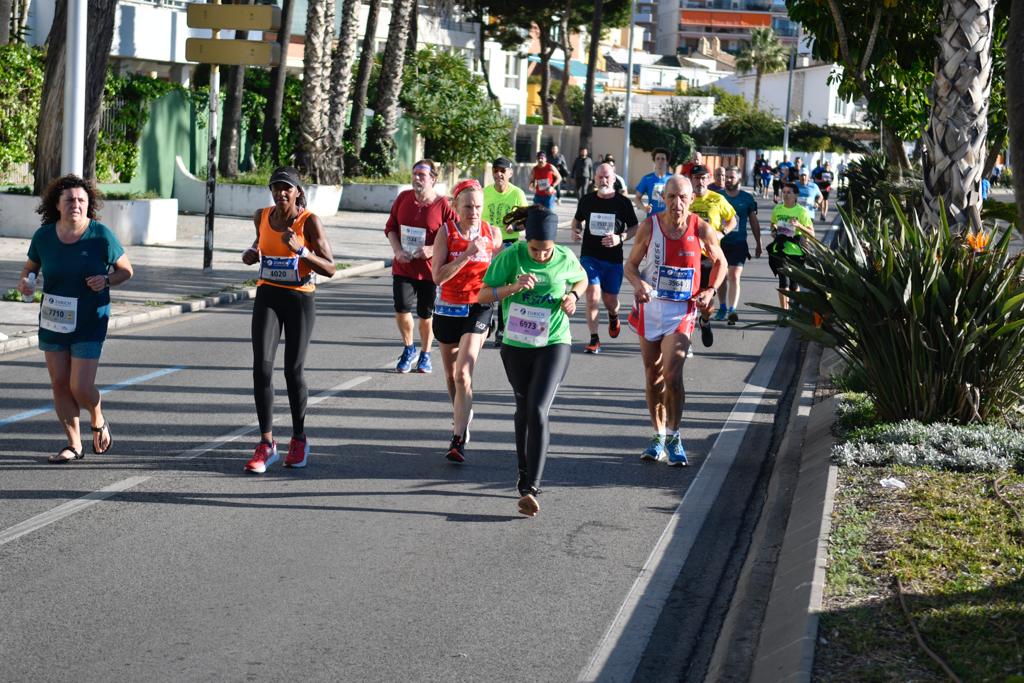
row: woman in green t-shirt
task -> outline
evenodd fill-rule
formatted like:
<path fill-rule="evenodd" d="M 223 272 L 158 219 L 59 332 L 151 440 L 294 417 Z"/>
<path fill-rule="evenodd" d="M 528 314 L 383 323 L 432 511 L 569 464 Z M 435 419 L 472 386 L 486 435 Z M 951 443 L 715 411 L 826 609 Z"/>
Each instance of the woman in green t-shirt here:
<path fill-rule="evenodd" d="M 586 274 L 576 257 L 568 248 L 555 244 L 558 226 L 557 214 L 541 207 L 531 206 L 525 213 L 525 242 L 519 242 L 500 252 L 486 271 L 478 300 L 481 305 L 500 300 L 505 321 L 505 330 L 501 352 L 502 362 L 515 395 L 516 407 L 514 419 L 518 468 L 519 513 L 532 517 L 539 511 L 537 497 L 550 437 L 548 414 L 558 387 L 566 372 L 571 352 L 569 320 L 587 286 Z"/>
<path fill-rule="evenodd" d="M 780 309 L 789 310 L 789 299 L 783 290 L 798 291 L 798 286 L 786 272 L 786 266 L 790 264 L 802 264 L 804 260 L 804 252 L 802 246 L 807 237 L 814 238 L 813 219 L 809 211 L 803 206 L 797 203 L 798 191 L 796 183 L 786 182 L 782 188 L 782 203 L 775 205 L 771 218 L 771 229 L 775 240 L 768 246 L 769 264 L 772 271 L 779 279 L 779 295 Z"/>
<path fill-rule="evenodd" d="M 84 457 L 79 420 L 82 407 L 90 413 L 93 436 L 93 453 L 105 454 L 113 444 L 110 429 L 102 413 L 100 396 L 95 380 L 110 313 L 110 287 L 122 284 L 132 277 L 132 268 L 122 246 L 109 228 L 96 220 L 99 203 L 94 184 L 74 175 L 66 175 L 51 182 L 45 191 L 39 209 L 43 224 L 33 235 L 18 287 L 23 295 L 31 297 L 35 285 L 28 280 L 30 275 L 43 274 L 43 297 L 39 315 L 39 347 L 44 353 L 51 381 L 55 410 L 66 434 L 68 445 L 48 460 L 53 463 L 63 463 Z"/>

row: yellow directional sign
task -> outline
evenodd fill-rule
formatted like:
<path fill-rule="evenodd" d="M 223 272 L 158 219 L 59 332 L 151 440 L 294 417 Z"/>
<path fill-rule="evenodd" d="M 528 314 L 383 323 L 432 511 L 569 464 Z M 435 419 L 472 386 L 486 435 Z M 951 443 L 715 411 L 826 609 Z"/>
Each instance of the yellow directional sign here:
<path fill-rule="evenodd" d="M 281 25 L 281 8 L 271 5 L 216 5 L 201 3 L 192 3 L 187 6 L 187 26 L 193 28 L 249 30 L 264 30 L 277 31 Z"/>
<path fill-rule="evenodd" d="M 280 47 L 277 43 L 243 40 L 232 40 L 188 38 L 186 42 L 186 60 L 194 62 L 225 65 L 279 66 L 281 53 Z"/>

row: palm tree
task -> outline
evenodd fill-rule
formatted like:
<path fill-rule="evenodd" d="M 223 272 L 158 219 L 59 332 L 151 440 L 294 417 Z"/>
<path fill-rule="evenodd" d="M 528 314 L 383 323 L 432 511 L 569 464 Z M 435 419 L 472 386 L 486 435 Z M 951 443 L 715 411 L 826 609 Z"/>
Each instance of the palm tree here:
<path fill-rule="evenodd" d="M 1015 172 L 1012 177 L 1019 216 L 1024 216 L 1024 163 L 1016 160 L 1024 160 L 1024 69 L 1016 68 L 1006 68 L 1006 87 L 1010 136 L 1010 150 L 1012 161 L 1016 163 Z M 1006 58 L 1007 64 L 1021 64 L 1024 60 L 1024 2 L 1011 3 Z M 1024 226 L 1018 225 L 1018 229 L 1024 229 Z"/>
<path fill-rule="evenodd" d="M 771 28 L 759 28 L 751 31 L 750 43 L 737 54 L 736 67 L 740 72 L 748 72 L 753 71 L 755 75 L 755 86 L 753 102 L 754 109 L 758 110 L 762 75 L 775 72 L 785 69 L 787 64 L 788 52 Z"/>
<path fill-rule="evenodd" d="M 345 138 L 352 144 L 352 157 L 346 160 L 346 168 L 350 175 L 362 175 L 361 151 L 363 146 L 363 121 L 366 110 L 369 83 L 375 59 L 375 38 L 381 0 L 369 0 L 367 20 L 360 55 L 359 68 L 357 73 L 349 126 L 345 133 Z"/>
<path fill-rule="evenodd" d="M 274 165 L 279 165 L 281 161 L 280 148 L 280 140 L 281 120 L 286 79 L 286 73 L 287 51 L 291 35 L 290 31 L 295 3 L 291 0 L 283 0 L 281 25 L 277 37 L 277 41 L 281 51 L 281 59 L 280 64 L 272 69 L 270 77 L 270 86 L 265 109 L 262 139 L 264 150 L 268 155 Z"/>
<path fill-rule="evenodd" d="M 394 171 L 395 149 L 394 136 L 397 130 L 398 102 L 402 83 L 412 11 L 416 0 L 393 0 L 387 43 L 384 51 L 374 107 L 374 117 L 367 134 L 366 145 L 363 150 L 363 160 L 370 175 L 386 175 Z"/>
<path fill-rule="evenodd" d="M 330 107 L 328 95 L 334 27 L 335 0 L 308 0 L 305 38 L 302 101 L 302 110 L 300 119 L 299 164 L 309 175 L 313 182 L 320 182 L 320 174 L 325 171 L 327 152 L 327 127 Z"/>
<path fill-rule="evenodd" d="M 986 152 L 987 118 L 992 72 L 991 44 L 993 36 L 995 4 L 989 0 L 946 0 L 943 5 L 938 38 L 940 52 L 935 65 L 935 79 L 928 95 L 932 103 L 929 124 L 923 139 L 928 152 L 924 167 L 924 197 L 932 225 L 937 225 L 943 210 L 950 222 L 980 230 L 980 185 Z"/>
<path fill-rule="evenodd" d="M 342 12 L 341 33 L 334 53 L 331 74 L 329 119 L 327 128 L 328 140 L 327 168 L 322 182 L 336 184 L 341 182 L 344 171 L 344 147 L 343 143 L 350 88 L 352 80 L 352 68 L 355 56 L 361 0 L 342 0 Z"/>

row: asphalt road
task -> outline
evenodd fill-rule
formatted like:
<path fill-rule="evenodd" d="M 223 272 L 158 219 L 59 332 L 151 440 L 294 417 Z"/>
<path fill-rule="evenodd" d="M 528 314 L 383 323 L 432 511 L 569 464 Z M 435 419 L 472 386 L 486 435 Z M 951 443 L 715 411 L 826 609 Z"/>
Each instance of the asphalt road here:
<path fill-rule="evenodd" d="M 649 437 L 638 345 L 628 329 L 597 357 L 582 354 L 586 332 L 582 310 L 574 318 L 575 353 L 552 412 L 553 434 L 537 519 L 517 515 L 511 395 L 496 349 L 485 348 L 475 375 L 475 418 L 465 466 L 452 465 L 442 457 L 450 434 L 450 410 L 438 358 L 433 375 L 389 373 L 399 351 L 390 306 L 390 278 L 385 272 L 320 288 L 316 329 L 308 358 L 310 467 L 292 471 L 276 466 L 264 476 L 246 475 L 242 469 L 258 439 L 251 391 L 250 302 L 113 333 L 105 346 L 99 380 L 115 441 L 110 453 L 58 467 L 44 461 L 63 441 L 52 413 L 48 381 L 39 351 L 10 354 L 0 359 L 0 615 L 0 680 L 36 681 L 241 680 L 461 681 L 701 679 L 758 506 L 770 457 L 775 411 L 797 355 L 786 331 L 717 325 L 715 344 L 687 362 L 683 432 L 690 468 L 643 464 L 637 457 Z M 747 266 L 743 302 L 776 303 L 774 283 L 763 257 Z M 279 441 L 290 434 L 283 375 L 277 373 Z M 743 307 L 743 323 L 769 319 L 768 314 Z"/>

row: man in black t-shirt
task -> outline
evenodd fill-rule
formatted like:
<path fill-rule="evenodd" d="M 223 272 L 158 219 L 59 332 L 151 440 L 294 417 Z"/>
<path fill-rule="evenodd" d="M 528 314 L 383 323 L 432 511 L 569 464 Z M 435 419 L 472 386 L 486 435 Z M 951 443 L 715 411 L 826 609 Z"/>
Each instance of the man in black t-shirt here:
<path fill-rule="evenodd" d="M 634 236 L 638 223 L 635 210 L 629 199 L 615 190 L 616 176 L 612 165 L 603 163 L 595 171 L 595 191 L 582 196 L 572 223 L 573 240 L 582 241 L 580 261 L 587 273 L 589 282 L 587 293 L 587 321 L 591 336 L 590 342 L 585 348 L 585 353 L 598 354 L 601 346 L 598 333 L 599 301 L 603 300 L 609 319 L 609 335 L 613 338 L 617 337 L 621 329 L 618 317 L 619 309 L 618 296 L 623 278 L 624 242 Z"/>

